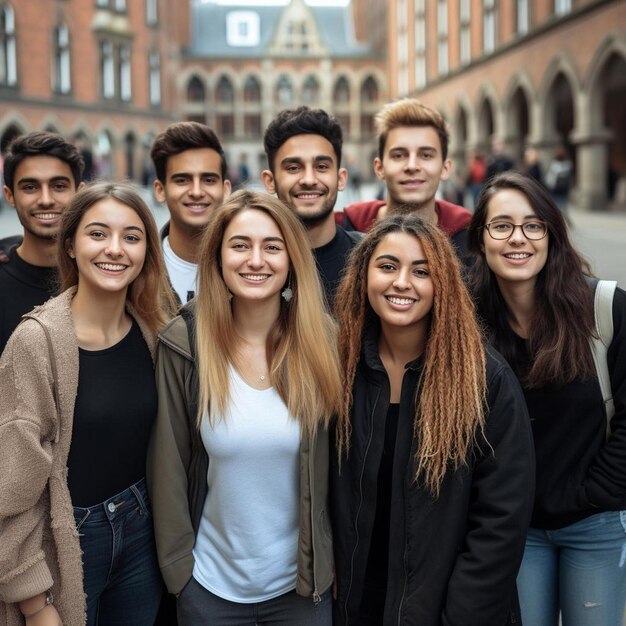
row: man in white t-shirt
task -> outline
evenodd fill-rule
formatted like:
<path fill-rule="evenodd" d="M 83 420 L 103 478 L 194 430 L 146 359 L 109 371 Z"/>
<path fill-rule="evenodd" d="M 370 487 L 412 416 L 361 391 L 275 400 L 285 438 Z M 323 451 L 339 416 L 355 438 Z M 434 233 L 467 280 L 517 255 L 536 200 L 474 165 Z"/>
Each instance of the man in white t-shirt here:
<path fill-rule="evenodd" d="M 154 192 L 157 200 L 166 203 L 170 214 L 170 220 L 161 231 L 166 270 L 174 290 L 182 305 L 194 297 L 196 290 L 197 259 L 199 254 L 202 232 L 213 212 L 230 194 L 231 184 L 227 177 L 227 165 L 222 145 L 214 132 L 208 126 L 195 122 L 180 122 L 168 126 L 165 131 L 157 136 L 152 147 L 151 156 L 155 170 Z"/>

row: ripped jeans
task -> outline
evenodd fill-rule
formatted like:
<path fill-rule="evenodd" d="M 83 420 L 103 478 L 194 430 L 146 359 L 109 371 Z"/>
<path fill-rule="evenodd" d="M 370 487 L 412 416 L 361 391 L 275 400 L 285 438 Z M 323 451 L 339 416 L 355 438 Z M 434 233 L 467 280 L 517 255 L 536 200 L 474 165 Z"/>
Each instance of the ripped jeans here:
<path fill-rule="evenodd" d="M 523 624 L 527 626 L 557 626 L 561 611 L 563 626 L 621 626 L 624 615 L 626 602 L 626 511 L 609 511 L 589 517 L 564 528 L 552 530 L 529 529 L 522 563 L 517 581 Z"/>

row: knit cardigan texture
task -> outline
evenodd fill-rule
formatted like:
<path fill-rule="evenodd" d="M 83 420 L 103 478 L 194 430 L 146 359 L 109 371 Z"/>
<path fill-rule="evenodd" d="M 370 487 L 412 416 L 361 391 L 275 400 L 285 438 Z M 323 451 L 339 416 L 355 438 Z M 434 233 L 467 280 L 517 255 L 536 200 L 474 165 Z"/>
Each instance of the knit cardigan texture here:
<path fill-rule="evenodd" d="M 0 626 L 23 626 L 24 619 L 16 603 L 50 589 L 64 626 L 83 626 L 86 621 L 86 603 L 83 588 L 82 554 L 67 482 L 67 463 L 71 440 L 75 402 L 78 388 L 79 352 L 70 307 L 76 288 L 71 288 L 26 315 L 11 337 L 0 361 Z M 128 306 L 129 313 L 138 323 L 154 358 L 155 336 Z"/>

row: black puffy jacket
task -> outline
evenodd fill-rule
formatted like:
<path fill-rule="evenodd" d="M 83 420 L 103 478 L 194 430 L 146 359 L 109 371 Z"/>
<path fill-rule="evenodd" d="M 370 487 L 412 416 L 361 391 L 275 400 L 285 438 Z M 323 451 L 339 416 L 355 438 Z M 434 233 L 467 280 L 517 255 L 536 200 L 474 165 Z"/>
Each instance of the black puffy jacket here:
<path fill-rule="evenodd" d="M 403 380 L 393 469 L 390 520 L 388 581 L 383 625 L 446 626 L 501 626 L 521 623 L 515 582 L 522 555 L 533 502 L 534 454 L 531 429 L 523 395 L 516 378 L 502 357 L 492 349 L 487 348 L 487 413 L 485 437 L 476 444 L 468 466 L 448 473 L 436 500 L 415 482 L 413 422 L 415 396 L 422 366 L 422 359 L 407 364 Z M 389 380 L 378 355 L 376 331 L 370 329 L 366 338 L 353 389 L 351 446 L 348 458 L 331 472 L 331 512 L 335 545 L 337 600 L 335 604 L 335 625 L 357 625 L 370 542 L 387 540 L 371 536 L 376 510 L 377 477 L 383 448 L 385 423 L 390 397 Z M 460 382 L 447 381 L 450 386 Z"/>

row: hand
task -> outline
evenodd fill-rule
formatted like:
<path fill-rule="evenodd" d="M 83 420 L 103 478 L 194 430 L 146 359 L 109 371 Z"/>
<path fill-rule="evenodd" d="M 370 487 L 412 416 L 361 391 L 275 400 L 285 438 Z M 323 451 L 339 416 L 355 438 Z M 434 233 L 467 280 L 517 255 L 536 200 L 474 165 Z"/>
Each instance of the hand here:
<path fill-rule="evenodd" d="M 52 603 L 42 610 L 28 618 L 25 618 L 25 626 L 63 626 L 62 621 L 56 608 Z"/>

